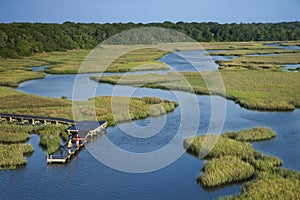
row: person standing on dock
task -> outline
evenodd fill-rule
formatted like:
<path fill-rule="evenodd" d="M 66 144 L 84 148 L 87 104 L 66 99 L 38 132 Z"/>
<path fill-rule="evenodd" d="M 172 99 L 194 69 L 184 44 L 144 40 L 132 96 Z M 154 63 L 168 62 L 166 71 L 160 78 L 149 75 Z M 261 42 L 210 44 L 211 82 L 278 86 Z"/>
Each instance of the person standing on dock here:
<path fill-rule="evenodd" d="M 71 154 L 72 141 L 73 140 L 69 139 L 68 144 L 68 153 Z"/>
<path fill-rule="evenodd" d="M 78 133 L 75 138 L 76 143 L 76 147 L 79 147 L 79 141 L 80 139 Z"/>

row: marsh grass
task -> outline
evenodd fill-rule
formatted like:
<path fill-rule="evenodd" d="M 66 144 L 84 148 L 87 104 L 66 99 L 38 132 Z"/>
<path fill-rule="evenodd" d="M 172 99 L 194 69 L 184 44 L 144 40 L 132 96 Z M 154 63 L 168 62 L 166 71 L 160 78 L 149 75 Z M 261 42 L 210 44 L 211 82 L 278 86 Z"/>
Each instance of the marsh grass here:
<path fill-rule="evenodd" d="M 245 56 L 239 57 L 233 60 L 233 62 L 245 63 L 264 64 L 286 64 L 299 64 L 300 62 L 300 54 L 299 52 L 297 53 L 288 53 L 271 56 L 254 56 L 248 57 L 250 56 Z"/>
<path fill-rule="evenodd" d="M 25 157 L 24 156 L 33 152 L 34 151 L 31 145 L 27 144 L 9 144 L 11 145 L 0 144 L 0 169 L 14 169 L 18 167 L 18 166 L 25 165 L 27 162 Z"/>
<path fill-rule="evenodd" d="M 282 165 L 282 161 L 279 158 L 266 155 L 261 154 L 257 152 L 255 155 L 255 157 L 247 161 L 258 171 L 267 171 L 272 170 L 276 167 L 278 167 Z"/>
<path fill-rule="evenodd" d="M 277 72 L 269 71 L 254 71 L 250 70 L 234 71 L 224 70 L 226 71 L 220 71 L 226 90 L 226 98 L 234 101 L 243 107 L 255 110 L 282 111 L 289 111 L 294 109 L 300 107 L 300 86 L 299 88 L 300 73 Z M 189 92 L 194 92 L 201 95 L 218 95 L 225 96 L 220 92 L 222 88 L 219 88 L 218 83 L 212 84 L 209 91 L 204 80 L 203 76 L 213 81 L 217 72 L 204 72 L 200 73 L 190 72 L 184 72 L 179 74 L 174 73 L 162 74 L 133 75 L 96 77 L 92 77 L 93 80 L 114 84 L 121 84 L 154 88 L 170 90 L 177 90 Z"/>
<path fill-rule="evenodd" d="M 239 57 L 230 61 L 216 61 L 220 65 L 220 69 L 233 70 L 246 70 L 244 69 L 253 70 L 265 70 L 280 71 L 283 69 L 279 66 L 286 64 L 300 64 L 300 50 L 286 50 L 279 47 L 269 46 L 264 46 L 265 42 L 231 42 L 225 43 L 207 43 L 202 45 L 208 49 L 212 49 L 227 50 L 225 51 L 209 52 L 209 55 L 235 56 L 239 56 Z M 286 42 L 278 42 L 282 45 L 297 45 L 300 43 L 297 41 L 290 41 Z M 246 56 L 252 54 L 271 54 L 267 56 Z M 270 43 L 278 43 L 276 42 L 267 42 Z"/>
<path fill-rule="evenodd" d="M 224 156 L 235 156 L 241 159 L 248 160 L 254 157 L 254 151 L 252 148 L 250 143 L 237 141 L 232 139 L 221 136 L 215 135 L 200 135 L 202 136 L 197 136 L 193 138 L 188 138 L 184 140 L 184 146 L 187 150 L 187 151 L 192 153 L 194 155 L 199 156 L 197 155 L 202 155 L 202 151 L 205 151 L 205 148 L 201 148 L 205 141 L 206 142 L 213 141 L 217 141 L 215 145 L 213 147 L 204 158 L 205 159 L 220 158 Z"/>
<path fill-rule="evenodd" d="M 291 51 L 271 56 L 241 56 L 230 61 L 218 61 L 216 62 L 220 65 L 220 69 L 225 69 L 229 70 L 236 69 L 240 69 L 261 70 L 265 70 L 282 71 L 282 68 L 278 67 L 280 66 L 288 64 L 300 64 L 300 51 L 296 50 L 297 51 Z"/>
<path fill-rule="evenodd" d="M 13 143 L 25 142 L 26 141 L 30 138 L 30 135 L 27 133 L 16 132 L 12 132 L 2 131 L 1 129 L 0 134 L 0 143 L 8 144 Z"/>
<path fill-rule="evenodd" d="M 299 53 L 300 51 L 300 50 L 287 50 L 279 48 L 275 48 L 269 49 L 271 48 L 267 48 L 263 49 L 238 49 L 227 51 L 221 51 L 213 52 L 209 52 L 209 55 L 214 56 L 240 56 L 255 55 L 255 54 L 259 55 L 270 54 L 267 56 L 270 56 L 272 54 L 277 54 L 294 53 Z M 273 55 L 276 56 L 278 55 Z"/>
<path fill-rule="evenodd" d="M 19 143 L 27 141 L 30 137 L 30 134 L 35 132 L 37 131 L 37 127 L 31 126 L 23 126 L 12 123 L 1 122 L 0 125 L 0 143 L 8 144 L 13 143 Z"/>
<path fill-rule="evenodd" d="M 113 62 L 107 69 L 106 71 L 109 72 L 122 72 L 146 70 L 168 70 L 169 68 L 166 64 L 156 61 L 159 59 L 169 52 L 161 50 L 154 48 L 144 48 L 142 49 L 134 50 L 122 55 L 115 60 Z"/>
<path fill-rule="evenodd" d="M 61 125 L 57 125 L 51 124 L 40 126 L 26 125 L 22 125 L 17 123 L 7 122 L 1 122 L 0 125 L 0 143 L 9 143 L 7 144 L 16 143 L 22 143 L 26 141 L 30 138 L 30 134 L 39 134 L 40 136 L 40 144 L 45 148 L 48 153 L 51 153 L 55 151 L 60 145 L 60 137 L 64 140 L 68 139 L 67 138 L 67 134 L 66 130 L 69 126 Z"/>
<path fill-rule="evenodd" d="M 268 43 L 266 42 L 200 42 L 199 45 L 201 45 L 204 49 L 209 50 L 249 50 L 274 49 L 280 49 L 279 47 L 265 46 L 264 44 Z M 275 43 L 273 42 L 267 42 L 270 43 Z"/>
<path fill-rule="evenodd" d="M 39 54 L 35 55 L 33 59 L 49 63 L 50 67 L 45 70 L 45 72 L 53 74 L 68 74 L 85 73 L 108 72 L 126 72 L 130 71 L 153 70 L 162 70 L 170 68 L 166 65 L 157 61 L 160 58 L 168 52 L 153 48 L 147 48 L 130 51 L 128 53 L 124 54 L 117 58 L 114 58 L 113 55 L 114 48 L 118 48 L 113 46 L 109 46 L 108 49 L 112 55 L 108 55 L 105 50 L 101 51 L 99 54 L 104 57 L 104 58 L 98 57 L 93 60 L 85 60 L 86 58 L 93 59 L 88 57 L 88 54 L 93 50 L 73 50 L 65 52 L 54 52 L 41 55 Z M 80 70 L 81 64 L 85 62 L 85 66 L 93 65 Z M 112 63 L 108 63 L 109 59 L 113 61 Z M 105 60 L 101 60 L 105 58 Z"/>
<path fill-rule="evenodd" d="M 210 160 L 203 168 L 202 170 L 202 174 L 199 178 L 198 176 L 198 181 L 200 181 L 203 186 L 208 187 L 215 187 L 223 184 L 236 182 L 239 181 L 246 180 L 254 176 L 255 168 L 249 164 L 250 163 L 245 162 L 238 158 L 233 156 L 223 156 L 225 157 Z"/>
<path fill-rule="evenodd" d="M 74 109 L 74 113 L 78 119 L 75 120 L 95 120 L 94 110 L 92 113 L 90 108 L 92 108 L 95 104 L 95 112 L 98 120 L 107 120 L 109 125 L 114 125 L 118 122 L 140 119 L 145 117 L 161 115 L 173 111 L 178 105 L 178 103 L 165 100 L 160 100 L 155 97 L 134 98 L 120 97 L 109 97 L 106 96 L 102 97 L 97 97 L 84 101 L 75 102 L 79 109 Z M 2 113 L 9 113 L 29 115 L 64 118 L 69 119 L 73 119 L 72 102 L 68 100 L 42 97 L 34 95 L 24 94 L 16 91 L 10 88 L 0 87 L 0 108 Z M 112 103 L 114 103 L 115 115 L 112 112 Z"/>
<path fill-rule="evenodd" d="M 247 129 L 235 132 L 227 132 L 222 135 L 225 137 L 227 137 L 238 141 L 249 142 L 257 141 L 266 140 L 270 139 L 276 136 L 276 133 L 273 131 L 267 128 L 263 127 L 253 127 L 255 128 Z"/>
<path fill-rule="evenodd" d="M 180 74 L 176 73 L 170 73 L 167 75 L 161 74 L 152 73 L 148 74 L 135 75 L 115 76 L 91 76 L 90 79 L 100 82 L 112 84 L 125 85 L 130 85 L 138 87 L 145 86 L 152 84 L 161 84 L 168 83 L 177 82 L 182 80 L 182 76 Z"/>
<path fill-rule="evenodd" d="M 220 199 L 299 199 L 300 189 L 300 174 L 292 170 L 287 170 L 278 167 L 282 165 L 282 161 L 278 158 L 262 154 L 252 149 L 250 143 L 244 141 L 252 141 L 263 140 L 274 136 L 275 133 L 269 129 L 262 127 L 257 127 L 247 130 L 243 130 L 236 132 L 230 132 L 220 136 L 212 150 L 204 158 L 209 160 L 204 166 L 201 174 L 197 179 L 203 186 L 212 187 L 243 180 L 247 182 L 242 185 L 242 192 L 234 196 L 229 196 Z M 194 155 L 201 155 L 201 151 L 206 151 L 203 147 L 204 141 L 211 140 L 215 140 L 216 135 L 203 135 L 190 138 L 186 138 L 184 141 L 184 147 Z M 241 141 L 232 142 L 233 139 Z M 244 146 L 245 150 L 240 149 Z"/>
<path fill-rule="evenodd" d="M 283 42 L 281 41 L 275 43 L 278 43 L 282 46 L 300 46 L 300 41 L 299 40 L 297 41 L 288 41 Z"/>
<path fill-rule="evenodd" d="M 44 78 L 46 76 L 42 73 L 37 73 L 32 71 L 30 67 L 36 66 L 40 66 L 46 64 L 43 62 L 31 60 L 28 58 L 19 58 L 17 59 L 0 59 L 0 86 L 2 86 L 17 87 L 19 83 L 29 80 L 36 79 Z"/>
<path fill-rule="evenodd" d="M 108 55 L 112 53 L 116 47 L 113 46 L 109 48 L 108 54 L 104 52 L 104 58 L 97 58 L 97 62 L 90 61 L 94 65 L 79 71 L 81 65 L 85 60 L 91 51 L 92 50 L 71 50 L 63 52 L 51 52 L 36 54 L 33 56 L 21 58 L 9 59 L 0 59 L 0 86 L 17 87 L 19 83 L 29 80 L 44 78 L 45 76 L 44 72 L 52 74 L 71 74 L 84 73 L 109 72 L 121 72 L 147 70 L 155 70 L 170 69 L 166 64 L 158 62 L 157 60 L 168 52 L 153 48 L 140 49 L 121 56 L 117 59 L 111 58 L 113 55 Z M 31 70 L 32 67 L 37 66 L 41 66 L 45 65 L 49 66 L 42 72 L 35 72 Z M 107 63 L 107 60 L 116 60 L 112 63 Z M 89 60 L 85 62 L 89 64 Z"/>
<path fill-rule="evenodd" d="M 61 125 L 44 125 L 46 126 L 41 126 L 38 131 L 38 132 L 40 135 L 40 145 L 42 145 L 46 150 L 48 155 L 54 152 L 60 147 L 61 143 L 60 139 L 62 138 L 65 142 L 67 140 L 68 136 L 66 130 L 68 127 L 69 126 Z"/>
<path fill-rule="evenodd" d="M 247 183 L 243 184 L 241 193 L 235 196 L 231 196 L 220 199 L 234 200 L 255 199 L 267 200 L 272 199 L 279 199 L 277 200 L 286 199 L 300 199 L 300 174 L 292 170 L 281 169 L 275 169 L 271 171 L 267 171 L 265 172 L 259 173 L 256 179 Z"/>
<path fill-rule="evenodd" d="M 111 97 L 105 96 L 107 97 L 95 97 L 95 104 L 97 109 L 96 112 L 98 117 L 107 120 L 109 125 L 114 125 L 119 122 L 123 122 L 145 118 L 151 116 L 156 116 L 165 114 L 174 110 L 179 104 L 175 102 L 171 102 L 167 100 L 162 100 L 156 97 L 131 98 L 125 97 Z"/>

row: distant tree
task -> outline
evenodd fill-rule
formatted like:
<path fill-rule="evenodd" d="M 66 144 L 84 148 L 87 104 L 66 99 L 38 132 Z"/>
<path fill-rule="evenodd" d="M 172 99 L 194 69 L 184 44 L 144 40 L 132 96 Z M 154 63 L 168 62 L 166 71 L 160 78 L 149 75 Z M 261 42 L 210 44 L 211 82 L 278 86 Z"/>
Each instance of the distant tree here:
<path fill-rule="evenodd" d="M 234 23 L 230 24 L 220 24 L 213 22 L 203 23 L 191 22 L 193 23 L 179 22 L 175 23 L 168 21 L 161 23 L 136 24 L 131 22 L 127 23 L 100 24 L 94 23 L 87 24 L 68 21 L 62 24 L 30 23 L 22 23 L 0 24 L 0 57 L 9 58 L 20 56 L 28 56 L 40 52 L 62 51 L 79 48 L 84 49 L 92 48 L 100 43 L 116 34 L 120 33 L 124 31 L 141 27 L 160 27 L 168 29 L 172 29 L 183 33 L 193 39 L 197 41 L 207 42 L 212 41 L 273 41 L 296 40 L 300 40 L 300 22 L 264 23 L 238 24 Z M 154 37 L 151 33 L 147 33 L 142 36 L 148 38 L 137 38 L 131 36 L 128 42 L 134 43 L 142 40 L 146 43 L 150 43 L 157 39 L 158 35 Z M 162 34 L 158 37 L 164 41 L 168 41 L 172 42 L 175 38 L 168 38 Z M 127 41 L 115 41 L 118 43 L 124 43 Z"/>

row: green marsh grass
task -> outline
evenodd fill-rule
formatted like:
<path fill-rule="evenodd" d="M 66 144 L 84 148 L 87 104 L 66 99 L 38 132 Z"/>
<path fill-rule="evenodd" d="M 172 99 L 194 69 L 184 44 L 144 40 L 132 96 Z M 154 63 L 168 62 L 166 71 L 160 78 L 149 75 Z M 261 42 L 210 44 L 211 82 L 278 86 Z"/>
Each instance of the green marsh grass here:
<path fill-rule="evenodd" d="M 270 43 L 274 43 L 272 42 L 200 42 L 199 45 L 201 45 L 204 49 L 209 50 L 250 50 L 271 49 L 277 49 L 275 48 L 281 49 L 278 47 L 266 46 L 263 44 Z"/>
<path fill-rule="evenodd" d="M 214 187 L 219 186 L 223 184 L 236 182 L 239 181 L 246 180 L 254 176 L 254 174 L 255 170 L 253 166 L 246 162 L 245 162 L 238 158 L 234 156 L 224 156 L 224 157 L 213 159 L 206 163 L 202 170 L 202 175 L 200 176 L 198 181 L 200 181 L 203 186 L 208 187 Z"/>
<path fill-rule="evenodd" d="M 239 57 L 233 60 L 233 62 L 244 63 L 263 64 L 278 64 L 276 65 L 285 64 L 299 64 L 300 62 L 300 54 L 299 52 L 297 53 L 288 53 L 271 56 L 245 56 Z"/>
<path fill-rule="evenodd" d="M 69 126 L 61 125 L 44 125 L 46 126 L 41 126 L 39 131 L 38 132 L 40 135 L 40 145 L 42 145 L 46 150 L 48 155 L 54 152 L 60 147 L 61 143 L 60 139 L 63 138 L 64 141 L 66 141 L 68 137 L 66 130 L 68 127 Z"/>
<path fill-rule="evenodd" d="M 4 59 L 0 58 L 0 86 L 2 86 L 17 87 L 19 83 L 23 82 L 24 81 L 35 79 L 40 79 L 45 77 L 45 74 L 41 73 L 32 72 L 31 67 L 44 65 L 45 63 L 43 62 L 32 60 L 29 58 L 6 59 Z"/>
<path fill-rule="evenodd" d="M 256 179 L 252 181 L 246 183 L 242 185 L 242 192 L 235 196 L 231 196 L 220 199 L 235 200 L 243 200 L 248 199 L 246 200 L 258 199 L 263 200 L 276 199 L 280 200 L 285 199 L 293 199 L 295 200 L 300 199 L 300 174 L 292 170 L 280 169 L 281 168 L 270 171 L 259 173 Z"/>
<path fill-rule="evenodd" d="M 232 132 L 221 135 L 216 144 L 210 152 L 203 158 L 208 160 L 204 166 L 201 175 L 196 179 L 204 186 L 209 187 L 213 187 L 244 180 L 245 182 L 242 186 L 242 193 L 233 196 L 224 197 L 220 199 L 299 199 L 300 195 L 300 173 L 290 170 L 280 168 L 282 161 L 278 158 L 262 154 L 252 149 L 250 143 L 244 141 L 251 141 L 264 140 L 273 137 L 275 133 L 269 129 L 262 127 L 256 127 L 248 130 L 243 130 L 236 132 Z M 201 155 L 201 150 L 206 150 L 201 148 L 207 136 L 206 140 L 215 140 L 216 135 L 203 135 L 190 138 L 186 138 L 184 141 L 184 146 L 188 151 L 194 155 Z M 244 146 L 246 151 L 241 150 L 239 146 Z M 232 142 L 233 139 L 241 141 Z M 234 138 L 230 140 L 228 137 Z"/>
<path fill-rule="evenodd" d="M 166 65 L 157 61 L 160 58 L 168 52 L 153 48 L 148 48 L 131 51 L 117 58 L 113 58 L 112 52 L 118 46 L 111 45 L 113 46 L 106 46 L 108 53 L 103 49 L 99 54 L 104 58 L 98 57 L 94 59 L 96 60 L 86 61 L 85 60 L 88 56 L 88 54 L 93 50 L 73 50 L 65 52 L 57 52 L 47 53 L 42 55 L 38 54 L 33 57 L 34 60 L 42 61 L 50 64 L 48 68 L 44 71 L 51 74 L 69 74 L 84 73 L 107 72 L 126 72 L 130 71 L 151 70 L 159 70 L 168 69 L 170 68 Z M 93 64 L 87 68 L 83 69 L 80 69 L 81 65 L 84 61 L 88 64 L 85 65 Z M 112 63 L 108 63 L 109 59 L 113 61 Z M 111 55 L 107 54 L 110 53 Z"/>
<path fill-rule="evenodd" d="M 97 62 L 91 61 L 94 65 L 79 71 L 81 65 L 92 50 L 71 50 L 63 52 L 49 52 L 37 54 L 33 56 L 13 59 L 4 59 L 0 58 L 0 86 L 17 87 L 19 83 L 29 80 L 44 78 L 45 76 L 44 72 L 52 74 L 71 74 L 82 73 L 111 72 L 121 72 L 145 70 L 157 70 L 170 69 L 166 64 L 156 61 L 168 52 L 153 48 L 140 49 L 121 56 L 116 59 L 112 57 L 111 52 L 118 48 L 113 45 L 108 47 L 108 52 L 104 51 L 104 56 L 100 58 L 97 58 Z M 43 71 L 38 73 L 31 70 L 32 67 L 37 66 L 41 66 L 45 65 L 49 66 Z M 116 60 L 112 63 L 107 63 L 108 60 Z"/>
<path fill-rule="evenodd" d="M 30 134 L 39 134 L 40 136 L 40 143 L 46 150 L 49 154 L 55 151 L 60 145 L 60 138 L 64 139 L 62 140 L 67 140 L 67 134 L 66 129 L 69 127 L 64 125 L 59 125 L 49 124 L 41 126 L 25 125 L 21 125 L 16 123 L 10 122 L 3 122 L 1 123 L 0 124 L 0 143 L 8 144 L 15 143 L 22 143 L 26 141 L 30 138 Z"/>
<path fill-rule="evenodd" d="M 261 70 L 265 70 L 282 71 L 282 69 L 280 66 L 287 64 L 300 64 L 300 51 L 297 50 L 297 51 L 280 54 L 275 55 L 271 56 L 241 56 L 230 61 L 218 61 L 216 62 L 220 65 L 220 69 L 225 70 L 223 69 L 232 70 L 240 69 Z"/>
<path fill-rule="evenodd" d="M 203 155 L 203 151 L 207 150 L 205 148 L 201 148 L 205 141 L 209 143 L 215 141 L 217 141 L 213 148 L 209 151 L 207 155 L 205 155 L 204 159 L 220 158 L 224 156 L 235 156 L 241 159 L 248 160 L 254 157 L 255 152 L 252 148 L 251 144 L 246 142 L 242 142 L 227 138 L 222 136 L 214 135 L 200 135 L 202 136 L 197 136 L 193 138 L 188 138 L 184 140 L 184 146 L 187 150 L 189 152 L 196 156 L 199 155 Z"/>
<path fill-rule="evenodd" d="M 142 71 L 149 70 L 168 70 L 169 68 L 166 64 L 156 61 L 159 59 L 168 53 L 168 52 L 154 48 L 143 48 L 145 49 L 140 49 L 128 52 L 128 53 L 122 55 L 115 60 L 113 62 L 108 68 L 106 71 L 109 72 L 120 72 L 137 71 L 144 70 Z"/>
<path fill-rule="evenodd" d="M 115 125 L 116 123 L 130 120 L 134 120 L 151 116 L 155 116 L 165 114 L 174 110 L 178 105 L 178 103 L 165 100 L 158 101 L 158 99 L 153 97 L 141 98 L 111 97 L 106 96 L 104 97 L 97 97 L 84 101 L 76 102 L 79 107 L 79 111 L 75 113 L 78 118 L 77 120 L 90 120 L 94 119 L 94 112 L 90 113 L 90 109 L 86 109 L 87 105 L 89 107 L 95 105 L 95 110 L 98 120 L 108 120 L 109 125 Z M 2 113 L 8 113 L 40 116 L 65 118 L 68 119 L 73 119 L 72 102 L 68 100 L 52 98 L 48 98 L 17 92 L 13 89 L 4 87 L 0 87 L 0 109 Z M 113 101 L 115 108 L 118 112 L 115 112 L 117 116 L 113 116 L 111 105 Z M 126 106 L 126 105 L 129 105 L 129 111 Z"/>
<path fill-rule="evenodd" d="M 247 129 L 235 132 L 227 132 L 222 135 L 224 136 L 238 141 L 249 142 L 258 141 L 271 139 L 272 138 L 276 136 L 276 133 L 273 131 L 267 128 L 263 127 L 253 127 L 255 128 Z"/>
<path fill-rule="evenodd" d="M 26 159 L 24 156 L 27 154 L 33 153 L 34 150 L 33 149 L 31 145 L 27 144 L 9 144 L 11 145 L 0 144 L 0 169 L 14 169 L 19 166 L 24 165 L 27 163 Z"/>
<path fill-rule="evenodd" d="M 6 143 L 4 144 L 15 143 L 19 143 L 27 141 L 30 137 L 30 134 L 35 132 L 37 131 L 37 127 L 31 126 L 24 126 L 18 125 L 14 123 L 1 122 L 0 125 L 0 143 Z"/>
<path fill-rule="evenodd" d="M 294 53 L 299 53 L 300 51 L 300 50 L 287 50 L 279 48 L 275 48 L 269 49 L 271 48 L 268 48 L 264 49 L 238 49 L 227 51 L 221 51 L 213 52 L 209 52 L 209 55 L 214 56 L 244 56 L 258 54 L 256 55 L 272 54 L 277 54 Z M 273 55 L 275 56 L 277 55 Z"/>
<path fill-rule="evenodd" d="M 239 70 L 240 71 L 221 70 L 220 72 L 225 86 L 226 94 L 226 98 L 234 101 L 243 107 L 255 110 L 280 111 L 289 111 L 300 107 L 300 81 L 300 73 L 279 72 L 267 71 Z M 177 90 L 189 92 L 194 92 L 201 95 L 224 95 L 219 93 L 221 89 L 217 84 L 212 86 L 209 91 L 202 76 L 209 77 L 212 81 L 217 74 L 217 72 L 203 72 L 199 73 L 191 72 L 184 72 L 180 73 L 157 74 L 137 75 L 112 76 L 92 77 L 92 79 L 100 82 L 104 82 L 112 84 L 121 84 L 163 89 L 170 90 Z M 188 81 L 183 81 L 183 77 Z"/>
<path fill-rule="evenodd" d="M 178 103 L 160 99 L 155 97 L 132 98 L 124 97 L 112 97 L 106 96 L 104 97 L 96 97 L 95 100 L 96 109 L 97 116 L 103 119 L 107 120 L 109 125 L 114 125 L 119 122 L 122 122 L 144 118 L 151 116 L 156 116 L 165 114 L 174 110 L 178 105 Z M 127 108 L 129 105 L 129 111 Z M 113 105 L 113 110 L 112 108 Z"/>
<path fill-rule="evenodd" d="M 288 41 L 283 42 L 281 41 L 275 43 L 278 43 L 282 46 L 300 46 L 300 41 L 299 40 L 297 41 Z"/>

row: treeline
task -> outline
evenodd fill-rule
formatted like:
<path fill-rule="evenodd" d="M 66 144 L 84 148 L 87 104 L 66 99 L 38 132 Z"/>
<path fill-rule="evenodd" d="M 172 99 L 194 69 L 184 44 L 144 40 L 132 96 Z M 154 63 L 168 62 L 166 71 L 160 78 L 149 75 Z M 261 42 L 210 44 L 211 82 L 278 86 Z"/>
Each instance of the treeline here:
<path fill-rule="evenodd" d="M 182 22 L 174 23 L 170 22 L 142 24 L 126 23 L 101 24 L 93 23 L 86 24 L 80 23 L 66 22 L 62 24 L 30 23 L 22 23 L 0 24 L 0 56 L 6 58 L 11 58 L 21 56 L 29 56 L 35 53 L 57 51 L 63 51 L 71 49 L 86 49 L 93 48 L 103 41 L 117 34 L 127 30 L 143 27 L 160 27 L 175 30 L 183 33 L 196 41 L 205 42 L 218 41 L 216 42 L 235 41 L 275 41 L 300 40 L 300 22 L 265 23 L 237 24 L 220 24 L 211 22 L 207 23 L 188 23 Z M 135 43 L 136 37 L 131 37 L 128 42 Z M 158 38 L 152 38 L 153 41 Z"/>

